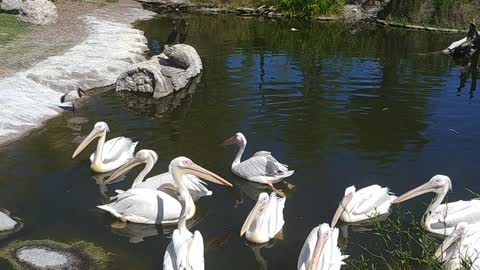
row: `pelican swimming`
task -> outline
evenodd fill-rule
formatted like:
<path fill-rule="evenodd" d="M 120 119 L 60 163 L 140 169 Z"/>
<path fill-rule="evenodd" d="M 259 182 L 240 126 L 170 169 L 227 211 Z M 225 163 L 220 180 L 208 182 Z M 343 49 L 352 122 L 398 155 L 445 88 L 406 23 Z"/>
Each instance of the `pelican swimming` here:
<path fill-rule="evenodd" d="M 240 236 L 244 234 L 249 241 L 259 244 L 262 244 L 267 242 L 274 238 L 282 229 L 285 222 L 284 220 L 283 211 L 285 202 L 285 198 L 280 198 L 273 192 L 269 195 L 263 191 L 258 197 L 258 201 L 247 217 L 241 229 Z"/>
<path fill-rule="evenodd" d="M 96 138 L 99 137 L 96 150 L 90 157 L 91 165 L 92 170 L 99 173 L 108 172 L 117 169 L 131 159 L 135 150 L 135 148 L 138 142 L 134 142 L 130 139 L 125 137 L 116 137 L 105 142 L 106 138 L 106 133 L 110 131 L 108 125 L 104 122 L 97 122 L 90 133 L 80 144 L 73 153 L 72 160 Z"/>
<path fill-rule="evenodd" d="M 242 133 L 236 133 L 235 135 L 225 140 L 222 145 L 238 144 L 239 149 L 231 166 L 233 173 L 247 180 L 268 185 L 274 190 L 273 184 L 277 183 L 290 176 L 294 173 L 294 170 L 288 170 L 288 166 L 280 163 L 267 151 L 261 151 L 257 152 L 250 158 L 244 161 L 241 161 L 242 154 L 244 153 L 246 147 L 247 141 L 245 137 Z"/>
<path fill-rule="evenodd" d="M 398 197 L 392 195 L 386 187 L 382 187 L 378 185 L 371 185 L 357 191 L 354 185 L 345 189 L 345 194 L 333 218 L 331 226 L 335 227 L 339 219 L 347 223 L 352 223 L 367 220 L 380 215 L 387 214 L 389 211 L 391 203 Z"/>
<path fill-rule="evenodd" d="M 480 222 L 480 200 L 477 200 L 449 202 L 445 204 L 441 204 L 446 195 L 452 188 L 451 180 L 448 176 L 442 175 L 435 175 L 426 183 L 400 196 L 391 203 L 399 203 L 429 192 L 437 193 L 433 201 L 429 206 L 424 216 L 422 223 L 425 229 L 432 233 L 444 236 L 451 234 L 458 223 L 465 222 L 472 224 Z"/>
<path fill-rule="evenodd" d="M 471 228 L 467 222 L 460 222 L 455 228 L 452 233 L 444 240 L 435 253 L 435 257 L 443 264 L 443 269 L 450 270 L 465 269 L 466 264 L 469 270 L 479 270 L 480 268 L 480 245 L 480 234 L 479 227 L 475 225 Z"/>
<path fill-rule="evenodd" d="M 167 248 L 164 256 L 163 269 L 166 270 L 204 270 L 204 249 L 203 238 L 201 234 L 198 230 L 192 234 L 188 229 L 186 224 L 187 216 L 187 205 L 186 203 L 189 199 L 190 194 L 187 188 L 181 180 L 176 180 L 178 186 L 174 188 L 178 194 L 178 199 L 181 205 L 182 209 L 181 211 L 177 229 L 172 233 L 172 239 Z M 175 173 L 173 177 L 178 177 Z"/>
<path fill-rule="evenodd" d="M 126 191 L 120 192 L 117 196 L 113 197 L 114 202 L 104 205 L 96 206 L 99 208 L 109 212 L 114 216 L 120 219 L 124 222 L 128 221 L 133 223 L 154 224 L 170 224 L 178 222 L 182 208 L 181 204 L 175 195 L 171 195 L 167 190 L 171 190 L 173 187 L 166 187 L 162 190 L 158 190 L 145 188 L 132 188 Z M 185 157 L 177 157 L 169 164 L 169 170 L 172 174 L 177 187 L 184 185 L 184 180 L 180 175 L 189 174 L 193 174 L 204 179 L 220 185 L 232 186 L 229 182 L 217 175 L 195 164 L 189 159 Z M 187 219 L 190 219 L 195 213 L 196 208 L 190 193 L 186 197 L 186 210 Z"/>
<path fill-rule="evenodd" d="M 337 228 L 330 228 L 329 224 L 324 223 L 312 229 L 305 242 L 298 259 L 297 270 L 339 270 L 345 263 L 342 261 L 349 257 L 347 255 L 342 255 L 340 250 L 337 245 L 339 232 Z"/>
<path fill-rule="evenodd" d="M 145 164 L 144 168 L 137 176 L 133 182 L 132 188 L 140 188 L 157 189 L 165 185 L 170 185 L 177 186 L 173 178 L 173 175 L 171 171 L 163 173 L 159 175 L 153 176 L 144 180 L 158 160 L 158 156 L 154 150 L 142 149 L 136 153 L 134 158 L 116 170 L 105 182 L 108 184 L 138 165 Z M 181 177 L 192 197 L 196 202 L 199 198 L 212 195 L 212 192 L 206 188 L 206 183 L 196 176 L 191 174 L 183 174 Z"/>

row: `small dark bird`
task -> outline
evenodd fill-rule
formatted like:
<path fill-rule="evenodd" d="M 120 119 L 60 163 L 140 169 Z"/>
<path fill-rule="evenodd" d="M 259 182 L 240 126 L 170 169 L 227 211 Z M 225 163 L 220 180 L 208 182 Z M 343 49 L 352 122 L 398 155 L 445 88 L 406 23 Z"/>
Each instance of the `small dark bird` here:
<path fill-rule="evenodd" d="M 68 92 L 62 96 L 60 98 L 61 103 L 71 103 L 73 110 L 74 111 L 75 111 L 75 107 L 74 103 L 83 96 L 86 95 L 85 91 L 84 91 L 80 88 L 76 89 L 78 90 L 73 90 Z"/>
<path fill-rule="evenodd" d="M 182 19 L 180 25 L 179 34 L 179 38 L 178 43 L 180 44 L 184 44 L 186 40 L 187 36 L 187 24 L 185 20 L 186 19 Z"/>
<path fill-rule="evenodd" d="M 177 37 L 176 23 L 174 20 L 172 23 L 172 29 L 167 38 L 167 45 L 170 46 L 174 44 Z"/>

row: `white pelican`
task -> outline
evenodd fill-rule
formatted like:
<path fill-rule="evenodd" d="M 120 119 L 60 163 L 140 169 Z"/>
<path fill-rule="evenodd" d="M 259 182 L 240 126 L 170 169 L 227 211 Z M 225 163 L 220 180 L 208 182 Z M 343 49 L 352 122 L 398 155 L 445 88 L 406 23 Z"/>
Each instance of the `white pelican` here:
<path fill-rule="evenodd" d="M 109 212 L 114 216 L 120 219 L 124 222 L 128 221 L 133 223 L 154 224 L 170 224 L 178 222 L 182 208 L 180 203 L 174 194 L 173 196 L 166 192 L 159 190 L 144 188 L 132 188 L 121 193 L 114 197 L 115 201 L 109 204 L 97 206 L 99 208 Z M 229 182 L 217 175 L 195 164 L 189 159 L 185 157 L 178 157 L 171 161 L 169 168 L 178 187 L 184 184 L 182 174 L 193 174 L 211 182 L 227 186 L 232 186 Z M 186 197 L 186 210 L 187 220 L 194 216 L 196 208 L 190 193 Z M 171 187 L 166 188 L 171 190 Z"/>
<path fill-rule="evenodd" d="M 60 102 L 63 103 L 70 103 L 72 106 L 73 111 L 75 111 L 75 107 L 74 103 L 83 96 L 87 94 L 80 88 L 76 89 L 78 90 L 73 90 L 68 92 L 60 97 Z"/>
<path fill-rule="evenodd" d="M 337 245 L 339 232 L 337 228 L 331 228 L 328 224 L 324 223 L 312 229 L 304 244 L 298 259 L 297 270 L 339 270 L 344 263 L 343 260 L 349 257 L 347 255 L 342 255 L 340 250 Z"/>
<path fill-rule="evenodd" d="M 474 225 L 474 228 L 470 228 L 469 224 L 465 222 L 460 222 L 455 228 L 451 235 L 448 236 L 438 248 L 435 254 L 436 258 L 444 264 L 442 269 L 451 270 L 464 269 L 468 265 L 468 270 L 479 270 L 480 268 L 480 245 L 480 234 L 479 227 Z"/>
<path fill-rule="evenodd" d="M 93 171 L 102 173 L 114 170 L 120 167 L 133 157 L 133 153 L 138 142 L 134 142 L 130 139 L 125 137 L 118 137 L 108 140 L 105 144 L 106 137 L 106 133 L 110 131 L 108 125 L 104 122 L 97 122 L 90 133 L 80 144 L 73 153 L 72 158 L 73 159 L 91 142 L 98 137 L 98 141 L 96 151 L 90 156 L 91 168 Z"/>
<path fill-rule="evenodd" d="M 285 198 L 280 198 L 273 192 L 269 195 L 263 191 L 258 197 L 258 201 L 247 217 L 241 229 L 240 236 L 244 234 L 249 241 L 259 244 L 262 244 L 267 242 L 274 238 L 282 229 L 285 222 L 284 220 L 283 211 L 285 202 Z"/>
<path fill-rule="evenodd" d="M 245 137 L 242 133 L 236 133 L 235 135 L 225 140 L 222 145 L 238 144 L 239 149 L 231 166 L 233 173 L 247 180 L 268 185 L 274 190 L 273 184 L 277 183 L 290 176 L 294 173 L 294 170 L 288 170 L 288 166 L 280 163 L 271 154 L 271 152 L 263 151 L 256 152 L 252 157 L 244 161 L 241 161 L 242 155 L 246 147 L 247 141 Z"/>
<path fill-rule="evenodd" d="M 151 170 L 157 161 L 158 160 L 158 156 L 154 150 L 142 149 L 136 153 L 135 157 L 115 171 L 105 182 L 107 185 L 133 168 L 138 165 L 145 164 L 144 168 L 137 176 L 133 182 L 132 188 L 140 188 L 157 189 L 165 185 L 171 185 L 176 186 L 176 182 L 174 181 L 172 172 L 166 172 L 149 178 L 144 180 L 146 176 Z M 194 201 L 198 200 L 201 197 L 212 195 L 212 192 L 205 187 L 207 184 L 195 175 L 189 174 L 183 174 L 181 177 L 189 191 Z"/>
<path fill-rule="evenodd" d="M 450 235 L 453 231 L 456 225 L 461 222 L 466 222 L 470 224 L 479 223 L 480 221 L 480 200 L 477 200 L 449 202 L 445 204 L 441 204 L 446 195 L 452 188 L 451 180 L 448 176 L 442 175 L 435 175 L 426 183 L 400 196 L 391 203 L 399 203 L 423 194 L 431 192 L 436 193 L 436 197 L 427 209 L 422 224 L 426 230 L 435 234 L 443 236 Z"/>
<path fill-rule="evenodd" d="M 382 187 L 378 185 L 372 185 L 356 191 L 355 186 L 351 186 L 345 189 L 345 194 L 333 218 L 331 226 L 335 227 L 339 219 L 347 223 L 353 223 L 367 220 L 377 216 L 388 214 L 391 204 L 397 197 L 392 195 L 386 187 Z"/>
<path fill-rule="evenodd" d="M 163 269 L 166 270 L 204 270 L 204 249 L 203 238 L 201 234 L 198 230 L 192 234 L 188 229 L 186 224 L 187 216 L 187 201 L 189 200 L 190 194 L 187 188 L 183 183 L 183 181 L 177 179 L 178 187 L 175 187 L 178 193 L 178 199 L 182 208 L 178 224 L 178 228 L 173 232 L 172 239 L 167 248 L 164 256 Z M 173 177 L 178 177 L 175 173 Z"/>

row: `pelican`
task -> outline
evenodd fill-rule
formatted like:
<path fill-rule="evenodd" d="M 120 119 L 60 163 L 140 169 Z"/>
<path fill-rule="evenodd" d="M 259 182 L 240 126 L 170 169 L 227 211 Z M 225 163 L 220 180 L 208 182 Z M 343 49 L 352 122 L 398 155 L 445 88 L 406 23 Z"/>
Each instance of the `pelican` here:
<path fill-rule="evenodd" d="M 171 195 L 166 191 L 144 188 L 132 188 L 126 191 L 118 191 L 118 195 L 114 197 L 115 201 L 108 204 L 97 206 L 97 207 L 110 213 L 114 216 L 122 220 L 123 223 L 128 222 L 147 224 L 173 224 L 178 222 L 182 209 L 181 204 L 175 195 Z M 193 174 L 204 179 L 221 185 L 232 186 L 229 182 L 217 175 L 195 164 L 189 159 L 185 157 L 177 157 L 169 164 L 169 170 L 172 174 L 177 187 L 185 186 L 184 180 L 180 175 L 187 174 Z M 187 219 L 190 219 L 195 213 L 196 208 L 190 193 L 186 197 L 186 210 Z M 172 189 L 171 186 L 166 189 Z"/>
<path fill-rule="evenodd" d="M 176 186 L 176 182 L 174 181 L 172 172 L 170 171 L 149 178 L 144 180 L 158 160 L 158 156 L 154 150 L 142 149 L 136 153 L 135 157 L 115 171 L 105 182 L 108 184 L 115 180 L 133 168 L 138 165 L 145 164 L 144 168 L 137 176 L 133 182 L 132 188 L 140 188 L 157 189 L 163 186 Z M 181 177 L 190 193 L 194 201 L 197 201 L 199 198 L 212 195 L 212 192 L 205 187 L 207 184 L 195 175 L 189 174 L 183 174 Z"/>
<path fill-rule="evenodd" d="M 173 231 L 172 239 L 167 248 L 164 257 L 164 270 L 204 270 L 204 247 L 202 234 L 197 230 L 192 234 L 188 229 L 186 224 L 187 216 L 187 206 L 186 202 L 189 200 L 190 194 L 187 188 L 181 180 L 177 179 L 176 180 L 178 187 L 173 188 L 178 192 L 178 201 L 180 202 L 182 209 L 181 211 L 177 229 Z M 178 178 L 177 174 L 174 173 L 174 177 Z"/>
<path fill-rule="evenodd" d="M 294 173 L 294 170 L 288 170 L 288 166 L 280 163 L 267 151 L 261 151 L 257 152 L 250 158 L 241 162 L 242 155 L 246 147 L 247 141 L 245 137 L 242 133 L 236 133 L 235 135 L 225 140 L 222 145 L 238 144 L 239 149 L 231 166 L 233 173 L 247 180 L 263 184 L 268 184 L 273 191 L 274 189 L 273 184 L 277 183 L 290 176 Z"/>
<path fill-rule="evenodd" d="M 480 270 L 480 262 L 478 258 L 480 257 L 480 233 L 478 225 L 473 228 L 467 222 L 460 222 L 455 228 L 451 235 L 448 236 L 438 248 L 435 253 L 435 257 L 444 264 L 442 269 L 450 270 L 465 269 L 465 265 L 469 265 L 468 269 L 475 270 Z"/>
<path fill-rule="evenodd" d="M 298 259 L 297 270 L 339 270 L 345 263 L 342 261 L 349 257 L 347 255 L 342 255 L 340 250 L 337 245 L 339 232 L 337 228 L 330 228 L 329 224 L 324 223 L 312 229 L 304 244 Z"/>
<path fill-rule="evenodd" d="M 331 226 L 335 227 L 339 219 L 347 223 L 351 223 L 363 221 L 388 213 L 391 204 L 397 197 L 392 195 L 386 187 L 382 187 L 378 185 L 371 185 L 357 191 L 354 185 L 345 189 L 345 194 L 333 218 Z"/>
<path fill-rule="evenodd" d="M 84 91 L 80 88 L 76 89 L 78 90 L 73 90 L 68 92 L 60 97 L 60 102 L 63 103 L 70 103 L 72 106 L 73 111 L 75 111 L 75 107 L 74 103 L 83 96 L 86 95 L 85 91 Z"/>
<path fill-rule="evenodd" d="M 451 234 L 458 223 L 465 222 L 472 224 L 480 222 L 480 201 L 475 199 L 474 200 L 466 201 L 449 202 L 445 204 L 441 204 L 446 195 L 452 188 L 451 180 L 448 176 L 442 175 L 435 175 L 426 183 L 400 196 L 392 202 L 392 204 L 402 202 L 426 193 L 432 192 L 436 194 L 435 198 L 426 211 L 422 224 L 426 230 L 437 235 L 446 236 Z"/>
<path fill-rule="evenodd" d="M 260 244 L 266 243 L 272 239 L 282 230 L 284 223 L 283 211 L 285 202 L 285 198 L 280 198 L 273 192 L 269 195 L 263 191 L 258 197 L 258 201 L 247 217 L 241 229 L 240 236 L 245 235 L 248 240 L 255 243 Z"/>
<path fill-rule="evenodd" d="M 117 169 L 131 159 L 135 150 L 135 148 L 138 142 L 134 142 L 130 139 L 125 137 L 118 137 L 108 140 L 105 144 L 106 137 L 106 133 L 110 131 L 108 125 L 104 122 L 97 122 L 90 133 L 80 144 L 73 153 L 72 160 L 96 138 L 99 137 L 96 150 L 90 157 L 91 165 L 92 170 L 99 173 L 108 172 Z"/>

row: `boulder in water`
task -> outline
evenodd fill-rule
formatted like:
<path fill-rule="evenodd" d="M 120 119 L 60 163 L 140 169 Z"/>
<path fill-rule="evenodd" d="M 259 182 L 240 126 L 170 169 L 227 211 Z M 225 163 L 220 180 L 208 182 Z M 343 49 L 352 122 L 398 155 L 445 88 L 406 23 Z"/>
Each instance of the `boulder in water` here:
<path fill-rule="evenodd" d="M 56 7 L 53 3 L 47 0 L 26 0 L 23 4 L 19 12 L 18 18 L 23 21 L 39 25 L 44 25 L 53 24 L 57 22 L 58 17 Z"/>
<path fill-rule="evenodd" d="M 23 223 L 20 219 L 16 218 L 10 216 L 10 212 L 4 209 L 0 209 L 0 239 L 6 238 L 15 233 L 19 231 L 23 228 Z"/>

